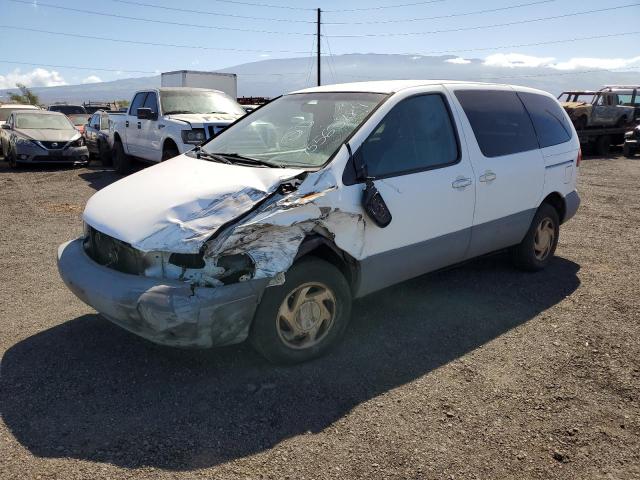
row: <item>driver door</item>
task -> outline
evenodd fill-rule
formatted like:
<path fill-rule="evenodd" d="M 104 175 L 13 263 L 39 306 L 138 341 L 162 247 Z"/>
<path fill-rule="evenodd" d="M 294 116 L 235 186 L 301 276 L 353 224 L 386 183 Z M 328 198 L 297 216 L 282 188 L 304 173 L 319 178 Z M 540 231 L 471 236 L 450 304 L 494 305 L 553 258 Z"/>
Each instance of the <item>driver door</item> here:
<path fill-rule="evenodd" d="M 364 239 L 366 256 L 361 263 L 361 282 L 357 294 L 362 295 L 393 284 L 462 261 L 469 245 L 475 200 L 474 176 L 467 152 L 458 139 L 456 124 L 446 93 L 444 89 L 433 93 L 419 94 L 400 101 L 383 119 L 355 154 L 361 156 L 357 161 L 363 162 L 392 215 L 391 223 L 382 229 L 368 219 Z"/>

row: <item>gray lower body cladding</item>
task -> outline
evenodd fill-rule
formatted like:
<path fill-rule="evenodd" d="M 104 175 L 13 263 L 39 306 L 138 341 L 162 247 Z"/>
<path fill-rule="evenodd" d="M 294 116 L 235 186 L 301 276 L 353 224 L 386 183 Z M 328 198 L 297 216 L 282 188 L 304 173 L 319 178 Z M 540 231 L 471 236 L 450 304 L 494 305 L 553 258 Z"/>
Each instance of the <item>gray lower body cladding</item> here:
<path fill-rule="evenodd" d="M 158 279 L 122 273 L 100 265 L 88 257 L 84 251 L 81 239 L 77 239 L 60 246 L 58 250 L 58 269 L 65 284 L 78 298 L 114 323 L 129 331 L 158 344 L 180 347 L 205 348 L 238 343 L 246 339 L 257 306 L 269 279 L 260 279 L 212 288 L 208 287 L 193 287 L 185 282 Z"/>

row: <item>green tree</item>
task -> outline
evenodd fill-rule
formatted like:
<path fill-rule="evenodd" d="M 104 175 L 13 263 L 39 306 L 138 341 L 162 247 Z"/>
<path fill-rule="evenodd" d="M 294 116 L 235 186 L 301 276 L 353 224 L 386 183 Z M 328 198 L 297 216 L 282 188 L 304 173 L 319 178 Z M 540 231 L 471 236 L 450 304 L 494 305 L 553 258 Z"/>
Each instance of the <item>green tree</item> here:
<path fill-rule="evenodd" d="M 118 100 L 115 102 L 119 108 L 128 107 L 130 103 L 130 101 L 125 99 L 121 99 L 123 100 Z"/>
<path fill-rule="evenodd" d="M 23 104 L 38 105 L 40 102 L 38 95 L 34 93 L 25 85 L 20 83 L 16 83 L 16 87 L 20 90 L 21 94 L 11 93 L 9 94 L 10 98 L 13 102 Z"/>

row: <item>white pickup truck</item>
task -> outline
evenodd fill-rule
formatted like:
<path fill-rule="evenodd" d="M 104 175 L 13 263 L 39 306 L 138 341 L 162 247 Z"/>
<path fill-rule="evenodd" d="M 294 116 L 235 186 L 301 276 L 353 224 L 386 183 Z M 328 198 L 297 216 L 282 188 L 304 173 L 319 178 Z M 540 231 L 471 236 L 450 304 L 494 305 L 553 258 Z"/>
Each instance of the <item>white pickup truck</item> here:
<path fill-rule="evenodd" d="M 200 88 L 175 87 L 143 90 L 135 93 L 127 113 L 110 115 L 109 139 L 114 167 L 117 172 L 125 174 L 130 170 L 132 157 L 150 162 L 159 162 L 176 156 L 209 139 L 246 113 L 235 99 L 220 91 Z"/>

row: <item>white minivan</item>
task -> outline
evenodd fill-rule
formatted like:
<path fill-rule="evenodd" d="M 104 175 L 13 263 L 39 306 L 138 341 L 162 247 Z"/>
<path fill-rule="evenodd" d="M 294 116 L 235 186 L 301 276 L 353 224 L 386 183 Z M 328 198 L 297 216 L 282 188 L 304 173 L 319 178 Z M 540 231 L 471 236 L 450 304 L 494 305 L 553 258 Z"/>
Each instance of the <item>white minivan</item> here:
<path fill-rule="evenodd" d="M 559 226 L 575 214 L 580 202 L 576 189 L 576 176 L 581 157 L 578 138 L 568 117 L 554 97 L 542 91 L 516 86 L 446 81 L 384 81 L 323 86 L 287 94 L 252 112 L 202 146 L 110 185 L 91 197 L 84 212 L 84 236 L 59 246 L 58 265 L 61 277 L 74 294 L 114 323 L 156 343 L 184 347 L 208 347 L 238 343 L 247 338 L 270 361 L 292 364 L 323 354 L 346 331 L 352 300 L 399 282 L 498 250 L 509 249 L 516 265 L 529 271 L 542 270 L 552 259 L 559 238 Z"/>

